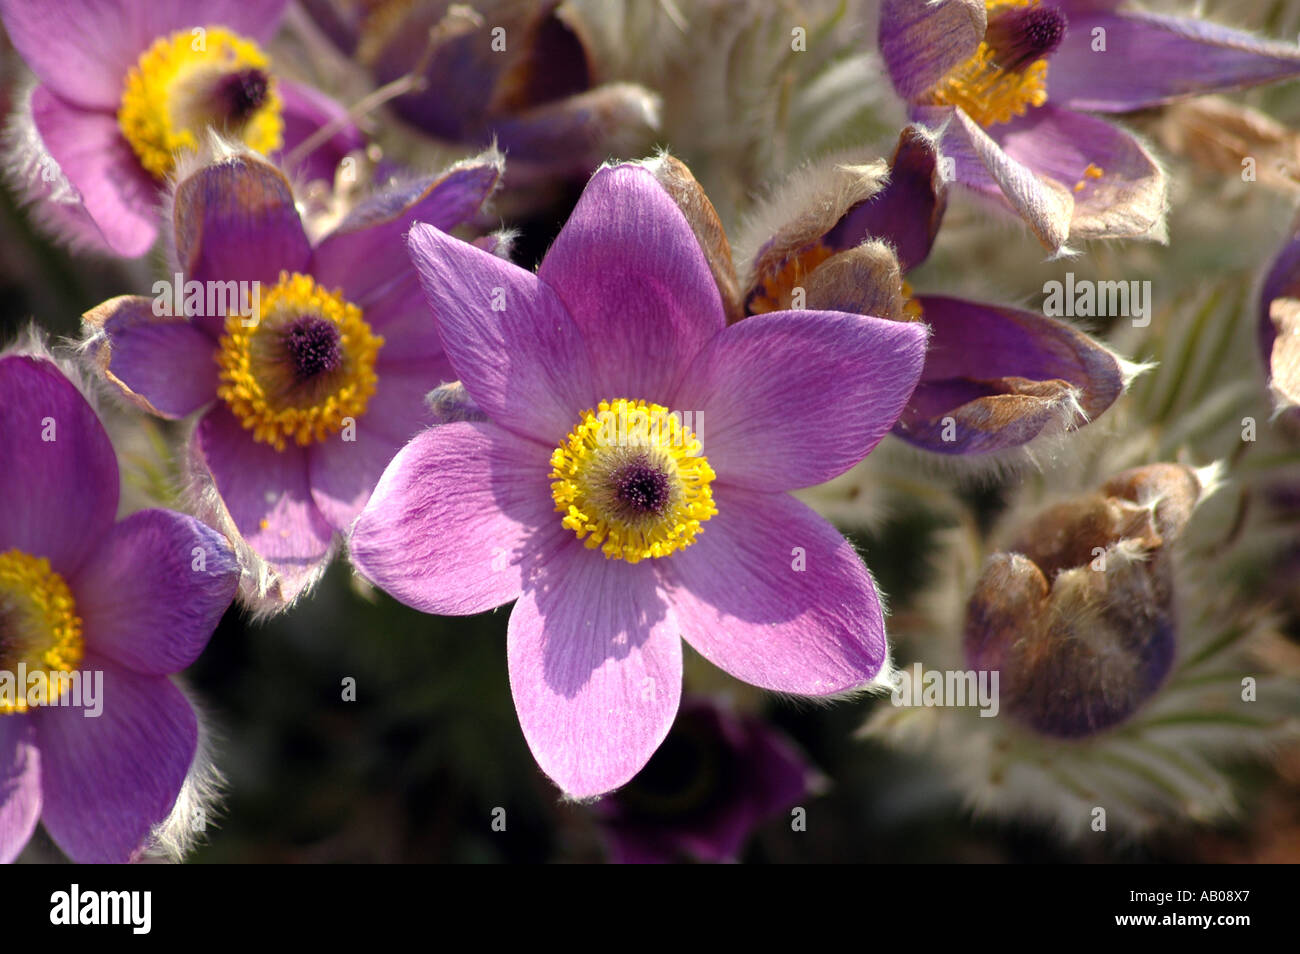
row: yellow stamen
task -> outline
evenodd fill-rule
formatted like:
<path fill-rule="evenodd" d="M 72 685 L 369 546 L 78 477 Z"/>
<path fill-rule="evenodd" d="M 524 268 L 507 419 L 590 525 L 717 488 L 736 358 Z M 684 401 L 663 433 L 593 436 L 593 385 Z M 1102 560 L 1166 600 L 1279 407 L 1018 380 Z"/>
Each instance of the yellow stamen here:
<path fill-rule="evenodd" d="M 778 310 L 786 310 L 792 307 L 794 290 L 802 286 L 808 275 L 836 252 L 818 238 L 790 255 L 780 263 L 779 268 L 761 280 L 747 303 L 748 309 L 753 315 Z"/>
<path fill-rule="evenodd" d="M 267 154 L 281 147 L 283 130 L 282 104 L 269 71 L 270 61 L 255 43 L 220 27 L 212 26 L 178 31 L 153 43 L 128 74 L 117 116 L 120 129 L 145 169 L 161 180 L 173 170 L 178 153 L 197 150 L 205 130 L 210 127 L 239 139 L 253 150 Z M 248 75 L 256 97 L 250 99 L 239 84 L 242 75 Z"/>
<path fill-rule="evenodd" d="M 56 702 L 71 687 L 68 678 L 58 678 L 57 673 L 71 673 L 83 658 L 82 620 L 76 613 L 75 600 L 64 579 L 52 569 L 49 561 L 15 549 L 0 553 L 0 669 L 17 677 L 19 664 L 24 664 L 27 676 L 25 685 L 16 685 L 13 697 L 0 698 L 0 715 L 28 711 L 28 693 L 42 694 L 48 704 Z"/>
<path fill-rule="evenodd" d="M 377 386 L 375 360 L 384 338 L 373 334 L 358 307 L 342 299 L 341 290 L 328 292 L 307 275 L 281 273 L 280 281 L 268 292 L 263 293 L 257 315 L 229 315 L 216 357 L 221 371 L 218 394 L 246 429 L 252 430 L 254 439 L 284 451 L 289 437 L 302 447 L 320 441 L 361 416 Z M 306 321 L 333 336 L 332 362 L 317 367 L 305 378 L 291 351 L 291 337 Z"/>
<path fill-rule="evenodd" d="M 958 106 L 977 123 L 984 127 L 1007 122 L 1026 113 L 1029 108 L 1043 106 L 1047 101 L 1047 59 L 1038 59 L 1021 70 L 1010 71 L 1000 68 L 995 61 L 996 53 L 987 42 L 981 42 L 974 55 L 948 72 L 930 93 L 930 102 L 935 105 Z M 986 10 L 992 12 L 999 8 L 1037 6 L 1039 0 L 986 0 Z"/>
<path fill-rule="evenodd" d="M 1081 179 L 1074 185 L 1073 191 L 1077 193 L 1083 190 L 1088 183 L 1088 180 L 1099 180 L 1104 174 L 1104 170 L 1100 167 L 1090 162 L 1083 172 Z"/>
<path fill-rule="evenodd" d="M 919 302 L 914 298 L 915 293 L 913 288 L 908 282 L 904 280 L 901 285 L 901 290 L 904 301 L 902 308 L 904 314 L 908 320 L 920 320 L 923 316 L 923 309 Z"/>
<path fill-rule="evenodd" d="M 639 400 L 602 401 L 596 410 L 586 410 L 577 425 L 551 455 L 552 495 L 563 525 L 574 531 L 590 550 L 600 547 L 606 557 L 632 562 L 666 556 L 693 543 L 707 520 L 717 513 L 710 485 L 716 475 L 703 455 L 701 443 L 680 416 L 664 407 Z"/>

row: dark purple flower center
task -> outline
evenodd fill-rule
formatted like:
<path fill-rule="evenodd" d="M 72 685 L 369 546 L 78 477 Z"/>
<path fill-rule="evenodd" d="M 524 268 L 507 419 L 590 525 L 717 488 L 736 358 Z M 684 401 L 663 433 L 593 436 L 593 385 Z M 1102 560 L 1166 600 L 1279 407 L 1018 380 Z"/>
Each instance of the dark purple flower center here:
<path fill-rule="evenodd" d="M 648 460 L 643 458 L 627 465 L 614 476 L 614 495 L 621 504 L 637 514 L 661 514 L 669 501 L 670 493 L 670 483 L 667 475 Z"/>
<path fill-rule="evenodd" d="M 300 382 L 309 381 L 324 373 L 333 372 L 341 366 L 343 357 L 338 328 L 332 323 L 318 316 L 308 315 L 296 319 L 288 328 L 284 337 L 285 345 L 295 379 Z"/>
<path fill-rule="evenodd" d="M 234 125 L 241 125 L 266 103 L 270 90 L 269 77 L 261 69 L 248 68 L 222 76 L 213 91 L 218 114 Z"/>
<path fill-rule="evenodd" d="M 1059 45 L 1066 33 L 1067 19 L 1061 11 L 1051 6 L 1034 6 L 1005 9 L 989 17 L 984 41 L 993 51 L 995 61 L 1000 68 L 1007 71 L 1020 71 L 1053 52 Z"/>

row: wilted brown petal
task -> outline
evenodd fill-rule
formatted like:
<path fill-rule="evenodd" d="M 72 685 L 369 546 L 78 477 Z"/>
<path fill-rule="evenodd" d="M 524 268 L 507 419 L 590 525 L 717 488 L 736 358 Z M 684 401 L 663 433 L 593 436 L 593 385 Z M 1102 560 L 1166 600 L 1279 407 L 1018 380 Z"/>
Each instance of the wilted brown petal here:
<path fill-rule="evenodd" d="M 738 321 L 743 315 L 738 282 L 730 245 L 721 222 L 713 205 L 698 182 L 684 163 L 667 154 L 645 163 L 645 167 L 654 175 L 683 213 L 700 243 L 722 298 L 728 323 Z"/>

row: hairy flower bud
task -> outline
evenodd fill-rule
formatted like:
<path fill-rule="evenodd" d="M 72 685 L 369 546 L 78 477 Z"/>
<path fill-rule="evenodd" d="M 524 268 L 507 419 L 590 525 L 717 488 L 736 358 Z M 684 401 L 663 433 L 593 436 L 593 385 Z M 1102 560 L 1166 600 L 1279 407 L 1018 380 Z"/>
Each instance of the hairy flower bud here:
<path fill-rule="evenodd" d="M 964 641 L 967 659 L 974 669 L 1000 670 L 1004 707 L 1021 722 L 1046 735 L 1071 738 L 1092 735 L 1125 721 L 1155 693 L 1171 669 L 1177 643 L 1170 550 L 1206 489 L 1196 471 L 1180 465 L 1156 464 L 1120 473 L 1094 493 L 1048 508 L 1029 524 L 1006 551 L 993 554 L 987 562 L 968 606 Z"/>

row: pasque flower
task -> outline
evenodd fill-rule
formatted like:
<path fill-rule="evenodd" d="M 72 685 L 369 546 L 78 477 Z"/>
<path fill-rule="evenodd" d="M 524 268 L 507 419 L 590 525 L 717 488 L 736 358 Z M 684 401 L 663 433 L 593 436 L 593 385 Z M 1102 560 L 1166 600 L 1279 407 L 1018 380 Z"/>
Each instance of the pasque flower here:
<path fill-rule="evenodd" d="M 702 697 L 683 700 L 681 710 L 663 745 L 630 784 L 591 807 L 608 841 L 611 861 L 624 864 L 671 863 L 686 860 L 724 862 L 736 860 L 747 840 L 761 824 L 790 809 L 825 782 L 789 738 L 756 715 L 734 711 L 727 703 Z"/>
<path fill-rule="evenodd" d="M 909 104 L 913 119 L 944 129 L 944 152 L 953 158 L 957 181 L 1020 215 L 1048 249 L 1060 253 L 1071 238 L 1164 237 L 1165 175 L 1143 145 L 1129 133 L 1092 113 L 1124 113 L 1205 92 L 1242 87 L 1300 75 L 1300 50 L 1191 17 L 1174 17 L 1119 10 L 1121 0 L 884 0 L 878 42 L 895 89 Z"/>
<path fill-rule="evenodd" d="M 436 425 L 413 439 L 390 464 L 350 535 L 351 560 L 362 575 L 410 606 L 431 613 L 470 615 L 518 599 L 510 615 L 507 651 L 512 692 L 526 739 L 542 769 L 571 797 L 605 794 L 634 776 L 664 739 L 680 701 L 683 638 L 711 662 L 743 681 L 781 692 L 825 696 L 860 687 L 875 678 L 886 659 L 883 617 L 873 580 L 850 543 L 785 491 L 826 481 L 860 461 L 890 429 L 919 378 L 925 341 L 923 326 L 833 312 L 775 312 L 729 326 L 710 264 L 687 218 L 651 168 L 629 163 L 598 170 L 535 275 L 423 224 L 411 229 L 410 246 L 448 358 L 482 419 Z"/>
<path fill-rule="evenodd" d="M 209 773 L 197 713 L 170 677 L 197 658 L 235 593 L 239 572 L 233 552 L 221 535 L 189 516 L 162 509 L 141 510 L 115 523 L 119 489 L 118 466 L 108 436 L 90 405 L 57 365 L 42 354 L 10 351 L 0 358 L 0 642 L 0 672 L 40 683 L 40 694 L 0 699 L 0 861 L 13 861 L 40 822 L 68 856 L 82 862 L 125 862 L 156 845 L 179 798 Z M 102 674 L 97 700 L 85 688 Z"/>
<path fill-rule="evenodd" d="M 87 351 L 101 374 L 139 407 L 164 418 L 180 418 L 202 409 L 187 452 L 201 491 L 198 511 L 244 544 L 255 571 L 245 580 L 244 597 L 269 609 L 292 599 L 317 578 L 330 558 L 336 532 L 351 524 L 392 455 L 428 421 L 424 394 L 455 376 L 444 358 L 402 239 L 416 217 L 436 227 L 452 229 L 476 213 L 500 180 L 501 162 L 497 152 L 459 164 L 443 174 L 388 188 L 362 202 L 331 232 L 313 243 L 303 228 L 288 181 L 279 169 L 257 156 L 235 152 L 180 176 L 173 202 L 175 273 L 201 291 L 193 306 L 157 308 L 158 299 L 123 295 L 86 314 Z M 258 290 L 245 313 L 212 291 Z M 162 294 L 173 299 L 172 282 Z"/>
<path fill-rule="evenodd" d="M 20 101 L 10 132 L 10 176 L 22 196 L 34 205 L 37 216 L 69 243 L 132 258 L 146 253 L 158 235 L 158 209 L 167 178 L 174 172 L 178 156 L 198 151 L 210 127 L 268 155 L 287 155 L 324 127 L 337 124 L 337 132 L 295 161 L 290 171 L 303 177 L 333 179 L 336 163 L 362 141 L 343 108 L 318 92 L 279 76 L 264 48 L 287 6 L 286 0 L 227 0 L 198 4 L 182 0 L 56 0 L 2 0 L 0 16 L 11 39 L 39 82 Z"/>
<path fill-rule="evenodd" d="M 902 277 L 928 257 L 945 213 L 947 190 L 936 140 L 918 125 L 904 128 L 891 161 L 859 166 L 834 163 L 804 169 L 757 210 L 743 244 L 750 249 L 737 296 L 737 309 L 749 315 L 789 305 L 797 293 L 808 308 L 855 312 L 926 323 L 932 333 L 921 381 L 893 431 L 897 436 L 924 450 L 951 455 L 1003 454 L 1084 425 L 1105 411 L 1122 391 L 1134 368 L 1077 328 L 1039 313 L 952 297 L 915 293 Z"/>

